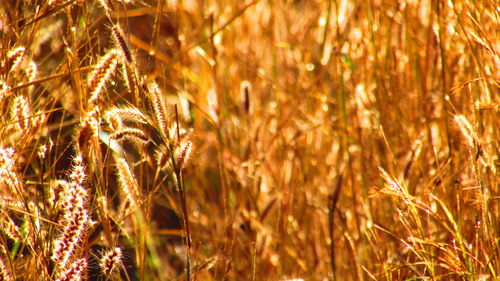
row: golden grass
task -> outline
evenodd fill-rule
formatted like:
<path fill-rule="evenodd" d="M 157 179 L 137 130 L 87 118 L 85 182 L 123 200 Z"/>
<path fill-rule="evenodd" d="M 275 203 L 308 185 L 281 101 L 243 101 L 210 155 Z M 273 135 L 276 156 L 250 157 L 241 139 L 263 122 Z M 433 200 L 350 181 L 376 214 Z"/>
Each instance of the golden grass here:
<path fill-rule="evenodd" d="M 494 1 L 288 1 L 193 1 L 62 1 L 1 1 L 0 11 L 0 280 L 500 280 L 500 198 L 499 181 L 500 121 L 500 48 L 498 3 Z"/>

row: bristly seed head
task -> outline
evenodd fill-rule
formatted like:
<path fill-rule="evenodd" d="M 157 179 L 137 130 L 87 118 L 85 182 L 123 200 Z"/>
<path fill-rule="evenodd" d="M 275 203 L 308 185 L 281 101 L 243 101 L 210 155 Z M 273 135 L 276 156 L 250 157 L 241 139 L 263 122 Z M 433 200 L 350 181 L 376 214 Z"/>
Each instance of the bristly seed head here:
<path fill-rule="evenodd" d="M 17 120 L 18 129 L 21 131 L 28 131 L 30 128 L 30 121 L 31 111 L 27 98 L 21 95 L 15 97 L 12 103 L 11 115 L 14 120 Z"/>
<path fill-rule="evenodd" d="M 0 81 L 0 103 L 1 103 L 8 97 L 12 94 L 12 91 L 9 89 L 11 89 L 7 83 L 1 80 Z"/>
<path fill-rule="evenodd" d="M 146 118 L 143 113 L 136 108 L 135 107 L 127 106 L 117 106 L 109 109 L 105 112 L 104 117 L 108 122 L 114 117 L 119 117 L 121 121 L 126 121 L 145 124 L 147 123 Z"/>
<path fill-rule="evenodd" d="M 169 158 L 169 154 L 165 145 L 162 145 L 156 150 L 155 155 L 156 163 L 158 167 L 162 169 L 165 168 L 168 162 Z"/>
<path fill-rule="evenodd" d="M 25 71 L 26 73 L 27 78 L 28 76 L 28 81 L 34 81 L 38 73 L 38 70 L 37 65 L 34 61 L 30 61 Z"/>
<path fill-rule="evenodd" d="M 166 112 L 164 104 L 162 99 L 160 90 L 157 84 L 153 80 L 147 84 L 154 110 L 156 120 L 159 127 L 161 133 L 165 138 L 169 138 L 168 131 Z"/>
<path fill-rule="evenodd" d="M 137 183 L 129 166 L 126 160 L 120 157 L 121 158 L 116 159 L 116 164 L 119 184 L 122 189 L 125 196 L 130 203 L 132 207 L 136 206 L 140 196 L 138 189 Z"/>
<path fill-rule="evenodd" d="M 23 237 L 22 237 L 20 229 L 10 217 L 8 214 L 3 214 L 2 222 L 1 220 L 0 222 L 0 226 L 2 226 L 3 232 L 11 239 L 17 242 L 23 241 Z"/>
<path fill-rule="evenodd" d="M 192 143 L 190 140 L 186 140 L 180 143 L 182 144 L 178 147 L 178 149 L 176 155 L 176 164 L 178 168 L 178 169 L 182 170 L 186 164 L 190 157 L 192 150 Z"/>
<path fill-rule="evenodd" d="M 10 66 L 9 70 L 11 71 L 15 71 L 20 65 L 23 59 L 25 52 L 25 48 L 23 47 L 18 47 L 8 52 L 7 57 L 9 61 Z"/>
<path fill-rule="evenodd" d="M 122 252 L 120 248 L 116 247 L 116 248 L 110 250 L 103 254 L 99 265 L 100 265 L 103 275 L 109 278 L 112 273 L 117 269 L 119 264 L 120 264 L 122 256 Z"/>
<path fill-rule="evenodd" d="M 131 51 L 128 43 L 124 35 L 122 30 L 119 25 L 116 25 L 112 27 L 113 37 L 114 38 L 116 43 L 120 48 L 126 61 L 129 63 L 133 63 L 133 59 Z"/>
<path fill-rule="evenodd" d="M 101 58 L 95 67 L 94 71 L 89 75 L 88 80 L 88 84 L 90 96 L 88 103 L 91 104 L 95 104 L 97 101 L 100 93 L 105 83 L 109 78 L 114 71 L 116 67 L 118 62 L 118 58 L 120 54 L 117 49 L 111 49 Z"/>
<path fill-rule="evenodd" d="M 16 154 L 14 149 L 10 147 L 6 148 L 0 146 L 0 190 L 9 190 L 12 195 L 19 195 L 19 190 L 21 189 L 22 183 L 19 175 L 17 171 Z"/>
<path fill-rule="evenodd" d="M 86 235 L 89 228 L 93 223 L 86 205 L 88 198 L 88 194 L 86 190 L 83 186 L 86 176 L 84 169 L 82 157 L 77 155 L 74 160 L 74 164 L 71 172 L 69 176 L 71 180 L 68 184 L 61 184 L 63 189 L 61 195 L 63 213 L 60 224 L 64 226 L 62 231 L 57 237 L 54 243 L 53 252 L 51 257 L 58 269 L 63 270 L 67 266 L 75 252 Z M 72 279 L 60 279 L 63 280 L 74 280 Z"/>
<path fill-rule="evenodd" d="M 82 276 L 85 271 L 87 267 L 87 261 L 84 257 L 73 262 L 68 269 L 60 273 L 58 279 L 55 281 L 78 281 L 83 280 L 83 276 Z"/>
<path fill-rule="evenodd" d="M 124 140 L 128 140 L 134 142 L 139 145 L 143 145 L 147 144 L 150 140 L 148 137 L 142 130 L 134 128 L 125 128 L 120 130 L 119 130 L 112 134 L 110 137 L 119 141 Z"/>

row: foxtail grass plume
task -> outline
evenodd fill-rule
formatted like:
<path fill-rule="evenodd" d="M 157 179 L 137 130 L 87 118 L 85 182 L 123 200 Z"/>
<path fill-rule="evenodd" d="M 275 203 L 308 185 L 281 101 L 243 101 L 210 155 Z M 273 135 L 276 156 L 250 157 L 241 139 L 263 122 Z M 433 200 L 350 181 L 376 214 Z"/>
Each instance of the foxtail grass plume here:
<path fill-rule="evenodd" d="M 0 80 L 0 104 L 8 97 L 12 94 L 11 89 L 10 91 L 11 87 L 4 81 Z"/>
<path fill-rule="evenodd" d="M 67 269 L 60 273 L 56 281 L 76 281 L 85 280 L 84 278 L 84 274 L 86 270 L 87 266 L 87 262 L 86 258 L 81 258 L 76 260 L 67 268 Z"/>
<path fill-rule="evenodd" d="M 105 13 L 109 20 L 110 18 L 111 20 L 111 16 L 110 13 L 111 9 L 108 3 L 109 0 L 100 0 L 98 1 L 104 10 Z"/>
<path fill-rule="evenodd" d="M 88 85 L 90 97 L 88 103 L 91 104 L 95 104 L 104 85 L 116 68 L 120 54 L 118 50 L 114 49 L 110 49 L 103 57 L 101 57 L 94 69 L 88 77 Z"/>
<path fill-rule="evenodd" d="M 69 185 L 63 187 L 67 188 L 63 192 L 63 201 L 62 207 L 63 211 L 63 215 L 59 223 L 64 226 L 54 243 L 52 258 L 59 272 L 65 269 L 72 259 L 77 249 L 83 241 L 92 223 L 89 212 L 87 207 L 88 193 L 84 186 L 86 175 L 81 156 L 75 158 L 73 167 L 69 176 L 70 180 Z"/>
<path fill-rule="evenodd" d="M 178 147 L 176 153 L 176 164 L 178 168 L 178 169 L 182 170 L 188 161 L 191 155 L 192 149 L 192 141 L 188 140 L 185 140 L 181 142 L 181 143 Z"/>
<path fill-rule="evenodd" d="M 120 157 L 116 159 L 116 165 L 118 177 L 118 181 L 122 191 L 127 199 L 130 203 L 132 207 L 135 207 L 140 197 L 137 183 L 130 168 L 128 164 L 124 158 Z"/>
<path fill-rule="evenodd" d="M 120 26 L 116 25 L 112 27 L 112 31 L 113 37 L 117 46 L 119 47 L 122 52 L 123 56 L 125 59 L 127 63 L 132 63 L 134 62 L 132 54 L 128 43 L 126 39 Z"/>
<path fill-rule="evenodd" d="M 24 96 L 20 95 L 13 99 L 12 104 L 11 114 L 13 119 L 18 120 L 17 125 L 19 130 L 21 131 L 25 131 L 29 130 L 30 126 L 30 120 L 31 112 L 30 107 L 28 101 Z"/>
<path fill-rule="evenodd" d="M 162 169 L 165 168 L 169 160 L 169 155 L 167 147 L 164 145 L 162 145 L 158 147 L 155 152 L 155 157 L 157 166 Z"/>
<path fill-rule="evenodd" d="M 20 46 L 9 51 L 7 55 L 8 63 L 9 67 L 9 71 L 16 71 L 21 64 L 24 57 L 26 51 L 24 47 Z"/>
<path fill-rule="evenodd" d="M 0 219 L 1 217 L 0 226 L 1 226 L 3 231 L 8 237 L 14 241 L 19 242 L 23 241 L 23 236 L 22 238 L 21 232 L 19 228 L 16 224 L 10 217 L 7 213 L 0 213 Z"/>
<path fill-rule="evenodd" d="M 167 116 L 165 106 L 162 99 L 161 92 L 156 82 L 152 81 L 147 84 L 149 92 L 155 115 L 155 117 L 161 133 L 164 137 L 168 139 L 168 135 Z"/>
<path fill-rule="evenodd" d="M 149 138 L 148 137 L 142 130 L 134 128 L 124 128 L 117 131 L 110 136 L 113 139 L 120 141 L 126 140 L 131 141 L 138 145 L 144 145 L 148 143 L 149 142 Z"/>
<path fill-rule="evenodd" d="M 56 180 L 52 182 L 51 182 L 49 186 L 48 199 L 49 206 L 53 208 L 62 201 L 63 197 L 63 192 L 64 192 L 70 188 L 69 184 L 70 183 L 65 180 Z"/>
<path fill-rule="evenodd" d="M 25 71 L 29 82 L 34 81 L 38 74 L 38 69 L 37 64 L 33 61 L 29 61 L 27 67 Z"/>
<path fill-rule="evenodd" d="M 120 248 L 116 247 L 106 252 L 105 252 L 102 257 L 100 261 L 99 265 L 104 276 L 108 277 L 109 279 L 113 272 L 117 270 L 119 265 L 120 265 L 122 256 L 122 252 Z"/>
<path fill-rule="evenodd" d="M 131 122 L 138 123 L 147 124 L 147 120 L 143 113 L 136 108 L 131 106 L 115 106 L 117 107 L 112 107 L 105 111 L 104 117 L 107 121 L 114 116 L 119 117 L 120 121 Z"/>
<path fill-rule="evenodd" d="M 0 191 L 5 191 L 9 192 L 13 196 L 17 196 L 22 188 L 22 183 L 20 178 L 18 174 L 17 167 L 15 151 L 12 147 L 0 147 Z"/>

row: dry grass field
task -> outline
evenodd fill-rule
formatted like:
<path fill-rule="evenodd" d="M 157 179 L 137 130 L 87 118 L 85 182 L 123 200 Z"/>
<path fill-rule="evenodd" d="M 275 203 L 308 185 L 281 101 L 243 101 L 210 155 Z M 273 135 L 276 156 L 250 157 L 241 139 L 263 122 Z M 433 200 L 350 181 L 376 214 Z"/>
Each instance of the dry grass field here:
<path fill-rule="evenodd" d="M 500 3 L 495 0 L 401 0 L 397 1 L 311 0 L 178 0 L 166 1 L 0 0 L 0 280 L 7 280 L 349 280 L 500 280 Z"/>

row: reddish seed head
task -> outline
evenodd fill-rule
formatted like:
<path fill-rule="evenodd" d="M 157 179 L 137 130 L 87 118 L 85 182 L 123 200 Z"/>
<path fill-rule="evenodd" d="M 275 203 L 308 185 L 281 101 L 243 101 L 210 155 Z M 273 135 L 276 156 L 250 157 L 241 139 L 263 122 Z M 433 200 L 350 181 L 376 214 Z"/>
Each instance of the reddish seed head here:
<path fill-rule="evenodd" d="M 117 269 L 119 264 L 120 264 L 122 256 L 122 252 L 120 248 L 116 247 L 116 248 L 110 250 L 104 253 L 101 259 L 100 264 L 100 265 L 103 275 L 108 277 Z"/>

